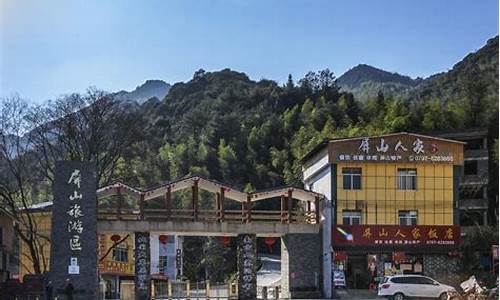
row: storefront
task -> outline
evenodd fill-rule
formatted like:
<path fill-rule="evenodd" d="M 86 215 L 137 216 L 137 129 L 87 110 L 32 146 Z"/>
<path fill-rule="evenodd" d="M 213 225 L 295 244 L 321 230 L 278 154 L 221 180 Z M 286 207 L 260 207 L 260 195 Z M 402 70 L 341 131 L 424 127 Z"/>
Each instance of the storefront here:
<path fill-rule="evenodd" d="M 332 239 L 334 246 L 333 268 L 339 278 L 339 272 L 343 272 L 346 288 L 361 289 L 375 288 L 381 277 L 399 274 L 420 274 L 432 277 L 445 271 L 450 272 L 448 267 L 456 263 L 456 250 L 460 240 L 459 226 L 408 226 L 386 225 L 337 225 L 332 228 Z M 335 287 L 341 287 L 342 285 L 334 282 Z"/>

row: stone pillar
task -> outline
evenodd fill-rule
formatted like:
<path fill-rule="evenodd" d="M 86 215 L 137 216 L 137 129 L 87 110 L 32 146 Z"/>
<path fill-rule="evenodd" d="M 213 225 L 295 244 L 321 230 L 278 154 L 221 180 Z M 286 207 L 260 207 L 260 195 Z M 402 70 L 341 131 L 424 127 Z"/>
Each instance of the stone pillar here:
<path fill-rule="evenodd" d="M 281 274 L 282 298 L 321 298 L 321 272 L 322 268 L 321 245 L 321 236 L 318 234 L 287 234 L 281 238 L 282 245 L 281 248 Z"/>
<path fill-rule="evenodd" d="M 135 286 L 135 300 L 151 300 L 151 284 L 150 261 L 150 237 L 149 232 L 135 232 L 135 276 L 134 280 Z"/>
<path fill-rule="evenodd" d="M 55 166 L 53 189 L 54 198 L 52 209 L 51 244 L 50 277 L 53 289 L 53 297 L 66 300 L 66 291 L 72 290 L 74 300 L 98 299 L 97 233 L 96 176 L 95 166 L 91 163 L 78 161 L 58 161 Z"/>
<path fill-rule="evenodd" d="M 239 280 L 238 281 L 238 300 L 250 300 L 256 299 L 257 285 L 256 262 L 257 264 L 256 239 L 256 234 L 240 234 L 238 237 L 238 242 L 237 259 Z"/>

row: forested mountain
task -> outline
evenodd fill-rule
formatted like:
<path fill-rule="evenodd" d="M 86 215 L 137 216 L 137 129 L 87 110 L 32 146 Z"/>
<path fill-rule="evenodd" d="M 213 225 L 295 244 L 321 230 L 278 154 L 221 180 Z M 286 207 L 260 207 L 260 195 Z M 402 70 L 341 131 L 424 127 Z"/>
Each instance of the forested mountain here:
<path fill-rule="evenodd" d="M 498 36 L 487 41 L 486 45 L 476 52 L 468 54 L 463 60 L 458 63 L 449 71 L 433 75 L 425 79 L 419 78 L 415 79 L 402 75 L 381 70 L 371 66 L 362 64 L 350 69 L 337 79 L 337 83 L 341 90 L 352 93 L 357 100 L 364 101 L 370 98 L 376 97 L 379 92 L 382 92 L 385 96 L 420 99 L 429 99 L 435 97 L 445 100 L 452 98 L 460 97 L 463 92 L 464 85 L 460 83 L 469 80 L 465 77 L 480 77 L 483 82 L 487 85 L 487 93 L 493 95 L 498 95 Z"/>
<path fill-rule="evenodd" d="M 152 98 L 156 98 L 159 100 L 163 99 L 167 94 L 171 86 L 167 83 L 161 80 L 148 80 L 141 85 L 136 87 L 137 88 L 130 92 L 124 91 L 120 91 L 115 94 L 116 98 L 122 100 L 126 100 L 136 102 L 139 104 L 142 104 L 148 100 Z"/>
<path fill-rule="evenodd" d="M 282 86 L 271 80 L 252 81 L 246 74 L 227 69 L 215 72 L 197 71 L 189 82 L 174 84 L 167 96 L 160 102 L 150 102 L 140 107 L 144 125 L 142 141 L 127 152 L 118 171 L 115 175 L 122 180 L 145 187 L 191 174 L 202 174 L 250 190 L 286 184 L 300 184 L 300 158 L 323 139 L 364 134 L 375 134 L 399 131 L 423 132 L 436 130 L 488 126 L 498 128 L 498 77 L 494 69 L 498 67 L 498 38 L 493 38 L 484 48 L 468 56 L 450 71 L 429 78 L 418 84 L 412 79 L 395 74 L 380 73 L 368 67 L 359 67 L 375 74 L 383 74 L 386 82 L 396 81 L 400 84 L 414 84 L 406 95 L 386 95 L 382 92 L 363 101 L 358 100 L 353 94 L 341 90 L 333 73 L 328 70 L 307 73 L 302 79 L 296 81 L 291 78 Z M 362 82 L 353 76 L 343 78 L 344 82 Z"/>
<path fill-rule="evenodd" d="M 459 97 L 469 85 L 475 82 L 480 83 L 484 85 L 486 95 L 498 98 L 498 80 L 499 58 L 498 52 L 499 46 L 499 37 L 497 36 L 488 40 L 485 46 L 480 49 L 476 52 L 468 54 L 465 58 L 453 66 L 450 71 L 436 74 L 427 78 L 416 87 L 412 92 L 411 98 L 422 99 L 427 99 L 435 97 L 444 100 L 453 99 Z"/>
<path fill-rule="evenodd" d="M 386 71 L 364 64 L 360 64 L 349 70 L 337 79 L 337 83 L 342 91 L 351 92 L 357 100 L 363 101 L 369 98 L 377 95 L 380 90 L 383 93 L 387 96 L 405 95 L 409 90 L 419 84 L 423 80 L 419 78 L 413 79 L 408 76 L 401 75 L 397 73 L 393 73 Z"/>

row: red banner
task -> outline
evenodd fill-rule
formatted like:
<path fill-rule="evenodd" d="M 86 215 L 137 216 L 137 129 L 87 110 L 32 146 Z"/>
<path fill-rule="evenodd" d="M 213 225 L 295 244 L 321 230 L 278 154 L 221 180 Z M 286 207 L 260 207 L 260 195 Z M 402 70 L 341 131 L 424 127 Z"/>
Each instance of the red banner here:
<path fill-rule="evenodd" d="M 460 241 L 460 230 L 459 226 L 434 226 L 430 225 L 414 226 L 384 225 L 335 225 L 332 229 L 332 246 L 382 246 L 386 245 L 391 246 L 450 246 L 454 247 L 459 245 Z"/>

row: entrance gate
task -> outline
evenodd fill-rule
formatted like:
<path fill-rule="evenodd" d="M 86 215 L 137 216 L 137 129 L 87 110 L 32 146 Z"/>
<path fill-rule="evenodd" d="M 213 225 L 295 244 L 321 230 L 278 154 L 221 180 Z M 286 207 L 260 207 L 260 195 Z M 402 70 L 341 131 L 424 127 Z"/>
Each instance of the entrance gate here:
<path fill-rule="evenodd" d="M 257 261 L 256 237 L 282 237 L 282 298 L 290 297 L 294 292 L 309 291 L 319 294 L 319 274 L 321 270 L 322 251 L 319 232 L 321 215 L 320 206 L 324 198 L 319 194 L 293 187 L 285 187 L 258 192 L 246 193 L 214 181 L 196 176 L 169 183 L 157 188 L 145 191 L 120 183 L 116 183 L 97 190 L 97 198 L 117 197 L 117 206 L 97 209 L 97 230 L 100 234 L 122 232 L 135 233 L 135 266 L 134 270 L 135 298 L 143 300 L 151 299 L 150 241 L 149 232 L 162 232 L 173 235 L 192 235 L 231 236 L 237 237 L 238 243 L 237 257 L 238 275 L 236 287 L 220 285 L 215 289 L 199 283 L 195 286 L 188 282 L 171 282 L 161 287 L 163 293 L 166 288 L 166 296 L 174 298 L 213 297 L 229 298 L 234 295 L 239 299 L 255 299 L 257 295 L 256 269 Z M 183 190 L 191 190 L 191 198 L 189 208 L 177 208 L 173 206 L 172 193 Z M 214 194 L 215 209 L 200 208 L 200 189 Z M 259 201 L 277 200 L 281 203 L 279 210 L 257 209 Z M 148 207 L 148 201 L 162 199 L 163 207 Z M 240 209 L 227 209 L 225 203 L 231 200 Z M 125 205 L 125 197 L 137 204 L 133 209 Z"/>

